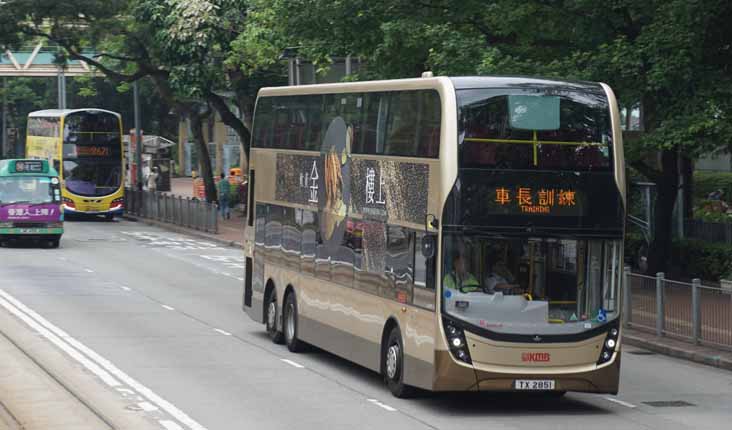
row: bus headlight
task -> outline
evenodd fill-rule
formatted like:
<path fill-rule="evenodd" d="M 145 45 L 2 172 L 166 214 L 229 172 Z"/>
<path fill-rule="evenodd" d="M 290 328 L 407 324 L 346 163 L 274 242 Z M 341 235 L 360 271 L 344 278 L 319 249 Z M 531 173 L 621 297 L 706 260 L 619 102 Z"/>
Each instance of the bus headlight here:
<path fill-rule="evenodd" d="M 114 199 L 110 204 L 110 210 L 113 210 L 122 208 L 124 205 L 124 198 L 116 198 L 118 199 Z"/>
<path fill-rule="evenodd" d="M 451 321 L 444 319 L 443 324 L 444 327 L 449 349 L 453 356 L 457 359 L 468 364 L 472 364 L 472 362 L 463 330 Z"/>
<path fill-rule="evenodd" d="M 608 332 L 606 336 L 600 356 L 597 362 L 598 365 L 608 362 L 612 358 L 618 343 L 619 329 L 616 327 L 612 327 Z"/>

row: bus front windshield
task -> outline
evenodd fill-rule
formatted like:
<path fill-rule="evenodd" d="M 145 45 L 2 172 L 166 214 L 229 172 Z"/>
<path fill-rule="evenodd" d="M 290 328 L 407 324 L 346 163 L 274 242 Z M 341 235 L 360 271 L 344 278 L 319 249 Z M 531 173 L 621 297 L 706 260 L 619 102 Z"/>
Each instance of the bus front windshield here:
<path fill-rule="evenodd" d="M 50 178 L 46 177 L 4 177 L 0 179 L 0 205 L 4 205 L 24 203 L 29 204 L 41 204 L 54 202 L 54 194 Z"/>
<path fill-rule="evenodd" d="M 442 289 L 444 312 L 469 324 L 499 333 L 530 335 L 543 334 L 575 334 L 603 324 L 617 316 L 617 296 L 620 272 L 621 244 L 620 240 L 576 239 L 566 238 L 518 237 L 459 232 L 445 234 Z"/>
<path fill-rule="evenodd" d="M 66 189 L 72 193 L 82 196 L 98 197 L 112 194 L 119 189 L 122 179 L 122 147 L 119 120 L 117 116 L 106 112 L 86 111 L 68 115 L 64 120 L 63 163 L 63 174 Z"/>

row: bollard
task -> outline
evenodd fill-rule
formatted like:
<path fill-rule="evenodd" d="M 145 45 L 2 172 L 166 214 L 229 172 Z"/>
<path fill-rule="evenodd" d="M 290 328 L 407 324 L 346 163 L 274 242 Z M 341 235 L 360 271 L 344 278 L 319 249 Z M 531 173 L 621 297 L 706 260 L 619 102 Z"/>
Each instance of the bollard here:
<path fill-rule="evenodd" d="M 701 281 L 698 277 L 692 280 L 692 325 L 693 339 L 694 343 L 699 344 L 701 340 L 701 302 L 700 298 L 701 288 Z"/>
<path fill-rule="evenodd" d="M 212 216 L 213 224 L 213 232 L 214 234 L 218 234 L 218 212 L 216 206 L 213 206 Z"/>
<path fill-rule="evenodd" d="M 189 228 L 191 227 L 191 215 L 190 217 L 191 211 L 191 199 L 187 197 L 186 200 L 186 215 L 185 220 L 186 218 L 185 226 Z"/>
<path fill-rule="evenodd" d="M 632 298 L 631 275 L 631 271 L 630 267 L 625 266 L 624 269 L 623 284 L 621 285 L 623 296 L 622 316 L 623 326 L 628 327 L 632 322 Z"/>
<path fill-rule="evenodd" d="M 664 295 L 663 286 L 664 288 L 664 276 L 665 276 L 663 272 L 658 272 L 656 276 L 656 332 L 657 336 L 662 336 L 664 331 L 665 322 Z"/>

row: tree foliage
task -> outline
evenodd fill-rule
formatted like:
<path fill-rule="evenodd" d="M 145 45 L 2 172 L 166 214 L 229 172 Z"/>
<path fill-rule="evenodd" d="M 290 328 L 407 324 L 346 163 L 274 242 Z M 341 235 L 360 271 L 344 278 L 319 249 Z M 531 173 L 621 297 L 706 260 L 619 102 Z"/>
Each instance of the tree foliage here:
<path fill-rule="evenodd" d="M 631 165 L 658 185 L 655 222 L 657 230 L 651 249 L 650 270 L 660 270 L 668 259 L 671 239 L 671 213 L 676 200 L 677 164 L 719 149 L 728 150 L 732 144 L 732 33 L 728 24 L 732 18 L 732 3 L 726 0 L 652 0 L 641 2 L 630 0 L 459 0 L 363 0 L 341 1 L 315 0 L 254 0 L 251 18 L 259 21 L 242 36 L 263 46 L 259 52 L 273 52 L 285 46 L 298 46 L 302 54 L 325 65 L 331 55 L 353 54 L 365 60 L 368 68 L 363 77 L 372 78 L 416 77 L 424 70 L 446 75 L 481 74 L 523 74 L 607 82 L 614 89 L 622 107 L 642 106 L 644 133 L 626 139 L 626 154 Z"/>

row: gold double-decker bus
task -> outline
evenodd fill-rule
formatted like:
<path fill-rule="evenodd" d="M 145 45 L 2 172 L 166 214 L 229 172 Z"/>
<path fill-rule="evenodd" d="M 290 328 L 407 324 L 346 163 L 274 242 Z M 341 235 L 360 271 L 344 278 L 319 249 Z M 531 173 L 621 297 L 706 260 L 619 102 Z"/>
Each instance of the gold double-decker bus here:
<path fill-rule="evenodd" d="M 47 110 L 32 112 L 28 116 L 26 151 L 26 157 L 45 159 L 61 174 L 64 214 L 69 215 L 102 215 L 109 219 L 122 214 L 124 209 L 124 164 L 121 116 L 117 113 L 99 109 L 69 109 L 65 110 Z"/>
<path fill-rule="evenodd" d="M 249 177 L 249 211 L 245 237 L 246 266 L 242 309 L 256 321 L 263 322 L 273 342 L 284 342 L 293 353 L 310 343 L 382 374 L 394 396 L 406 397 L 418 388 L 436 391 L 540 391 L 554 396 L 568 392 L 618 393 L 620 361 L 620 307 L 625 209 L 624 160 L 617 103 L 612 91 L 606 84 L 513 77 L 428 77 L 411 79 L 261 89 L 256 103 Z"/>

